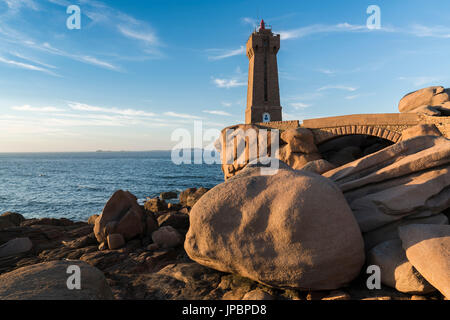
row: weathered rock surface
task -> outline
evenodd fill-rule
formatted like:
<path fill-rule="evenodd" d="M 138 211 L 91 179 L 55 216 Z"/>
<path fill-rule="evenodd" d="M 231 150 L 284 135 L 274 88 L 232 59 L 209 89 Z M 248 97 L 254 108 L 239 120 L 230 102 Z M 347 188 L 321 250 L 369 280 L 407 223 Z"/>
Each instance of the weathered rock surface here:
<path fill-rule="evenodd" d="M 318 290 L 339 288 L 354 279 L 358 274 L 364 262 L 364 253 L 362 237 L 356 222 L 346 202 L 338 188 L 328 180 L 316 174 L 288 169 L 280 169 L 276 175 L 260 175 L 259 168 L 248 167 L 240 174 L 213 188 L 199 200 L 190 212 L 190 228 L 186 237 L 185 249 L 190 258 L 201 264 L 221 271 L 235 273 L 274 287 Z M 339 265 L 339 268 L 330 268 L 329 265 Z"/>
<path fill-rule="evenodd" d="M 322 159 L 311 161 L 310 161 L 299 170 L 303 170 L 316 173 L 318 174 L 322 174 L 326 172 L 336 168 L 337 167 L 326 160 Z"/>
<path fill-rule="evenodd" d="M 19 226 L 25 219 L 22 215 L 17 213 L 11 212 L 6 212 L 1 215 L 0 216 L 0 230 L 6 228 L 17 226 Z"/>
<path fill-rule="evenodd" d="M 402 131 L 402 135 L 401 140 L 407 140 L 415 137 L 422 136 L 442 136 L 442 135 L 438 128 L 433 124 L 422 124 L 407 129 Z"/>
<path fill-rule="evenodd" d="M 424 225 L 415 224 L 398 228 L 403 247 L 406 251 L 406 256 L 411 263 L 429 283 L 437 289 L 448 299 L 450 299 L 450 225 Z"/>
<path fill-rule="evenodd" d="M 118 190 L 111 197 L 106 204 L 100 216 L 95 220 L 94 231 L 96 237 L 99 243 L 106 243 L 108 234 L 121 234 L 126 241 L 130 240 L 136 237 L 142 236 L 146 234 L 151 234 L 157 227 L 157 222 L 150 214 L 146 214 L 141 206 L 137 202 L 137 198 L 127 191 Z"/>
<path fill-rule="evenodd" d="M 427 136 L 421 136 L 400 142 L 377 152 L 322 174 L 337 183 L 343 192 L 363 232 L 368 232 L 397 221 L 405 217 L 418 218 L 434 215 L 439 213 L 450 207 L 450 140 L 443 137 Z"/>
<path fill-rule="evenodd" d="M 17 269 L 8 273 L 0 275 L 0 299 L 11 300 L 79 300 L 110 299 L 114 298 L 102 272 L 99 270 L 81 261 L 53 261 L 33 265 Z M 81 272 L 81 290 L 69 290 L 67 286 L 68 277 L 71 275 L 67 273 L 68 266 L 75 265 L 79 267 Z"/>
<path fill-rule="evenodd" d="M 87 224 L 94 225 L 95 225 L 95 222 L 99 216 L 100 215 L 95 214 L 91 216 L 90 216 L 87 222 L 89 223 Z"/>
<path fill-rule="evenodd" d="M 284 131 L 280 134 L 281 142 L 286 142 L 286 145 L 280 147 L 279 154 L 279 159 L 287 164 L 294 169 L 300 169 L 305 166 L 308 162 L 322 159 L 314 142 L 314 137 L 310 129 L 302 128 L 296 128 L 294 129 L 289 129 Z"/>
<path fill-rule="evenodd" d="M 172 248 L 182 244 L 183 242 L 183 238 L 179 232 L 171 226 L 165 226 L 161 227 L 152 233 L 152 238 L 153 242 L 157 244 L 160 248 Z"/>
<path fill-rule="evenodd" d="M 319 152 L 314 142 L 314 136 L 311 131 L 311 130 L 304 128 L 299 127 L 294 129 L 289 129 L 282 132 L 280 136 L 283 141 L 288 144 L 293 152 L 309 154 Z"/>
<path fill-rule="evenodd" d="M 168 207 L 167 203 L 163 200 L 157 197 L 155 198 L 147 198 L 147 200 L 144 205 L 145 210 L 152 212 L 157 212 L 164 211 L 168 209 Z"/>
<path fill-rule="evenodd" d="M 322 158 L 318 152 L 308 154 L 296 152 L 293 151 L 291 145 L 288 144 L 281 147 L 279 151 L 279 159 L 287 164 L 294 169 L 300 169 L 305 166 L 308 162 L 317 160 Z"/>
<path fill-rule="evenodd" d="M 174 199 L 178 198 L 178 194 L 176 192 L 172 191 L 166 191 L 168 192 L 164 192 L 160 193 L 160 198 L 164 200 L 169 199 Z"/>
<path fill-rule="evenodd" d="M 278 159 L 279 159 L 295 169 L 301 169 L 307 162 L 322 159 L 314 142 L 314 137 L 311 131 L 305 128 L 295 128 L 282 131 L 277 139 L 272 142 L 272 132 L 257 125 L 242 124 L 229 127 L 222 130 L 222 134 L 215 144 L 216 149 L 221 153 L 222 161 L 222 169 L 224 173 L 225 180 L 233 176 L 246 167 L 248 163 L 252 162 L 259 158 L 274 157 L 276 156 L 273 143 L 278 144 Z M 237 156 L 233 157 L 234 153 Z"/>
<path fill-rule="evenodd" d="M 400 112 L 413 112 L 422 113 L 433 116 L 438 115 L 449 115 L 450 109 L 448 104 L 450 100 L 449 95 L 449 90 L 441 86 L 435 86 L 418 90 L 414 92 L 408 94 L 401 99 L 398 107 Z"/>
<path fill-rule="evenodd" d="M 342 136 L 326 141 L 318 146 L 319 152 L 323 158 L 334 165 L 335 167 L 340 166 L 358 159 L 369 154 L 374 153 L 392 144 L 392 142 L 373 136 L 367 136 L 359 134 L 360 135 L 352 135 Z"/>
<path fill-rule="evenodd" d="M 44 262 L 67 259 L 84 261 L 102 271 L 113 293 L 114 299 L 256 299 L 298 300 L 303 299 L 320 299 L 331 300 L 348 299 L 398 299 L 402 300 L 417 299 L 442 299 L 438 293 L 433 293 L 426 296 L 410 296 L 386 287 L 381 290 L 367 290 L 365 279 L 358 277 L 345 292 L 313 291 L 314 292 L 270 288 L 247 278 L 234 274 L 227 274 L 202 266 L 188 258 L 182 247 L 163 249 L 151 241 L 150 236 L 130 240 L 119 250 L 109 250 L 107 245 L 101 252 L 97 247 L 97 241 L 93 232 L 93 226 L 83 222 L 75 222 L 53 219 L 33 219 L 30 226 L 11 227 L 0 232 L 0 244 L 21 236 L 30 238 L 33 243 L 32 250 L 17 255 L 0 258 L 0 275 L 25 267 L 31 266 Z M 261 168 L 260 164 L 249 164 L 250 170 L 245 170 L 239 175 L 248 177 L 255 174 L 256 168 Z M 288 166 L 280 162 L 280 167 L 289 170 Z M 159 217 L 167 216 L 167 212 L 159 212 Z M 188 212 L 183 208 L 183 214 L 187 216 Z"/>
<path fill-rule="evenodd" d="M 9 256 L 16 255 L 30 251 L 32 249 L 33 245 L 29 238 L 25 237 L 27 238 L 17 238 L 10 240 L 4 244 L 0 246 L 0 258 Z"/>
<path fill-rule="evenodd" d="M 413 294 L 426 294 L 435 291 L 436 289 L 428 283 L 412 265 L 407 258 L 400 239 L 384 241 L 370 250 L 367 259 L 369 265 L 376 265 L 380 267 L 381 273 L 381 282 L 386 285 L 396 289 L 401 292 Z"/>
<path fill-rule="evenodd" d="M 107 237 L 107 239 L 108 247 L 112 250 L 118 249 L 124 246 L 125 244 L 125 240 L 121 234 L 115 233 L 117 234 L 109 234 Z"/>
<path fill-rule="evenodd" d="M 202 187 L 198 188 L 189 188 L 185 190 L 180 193 L 180 200 L 179 198 L 180 205 L 184 206 L 191 207 L 206 193 L 209 189 Z"/>
<path fill-rule="evenodd" d="M 381 243 L 385 241 L 390 240 L 400 239 L 398 232 L 398 227 L 413 224 L 436 224 L 445 225 L 449 224 L 449 218 L 444 214 L 439 214 L 428 217 L 412 219 L 408 218 L 408 217 L 386 225 L 371 231 L 363 233 L 366 251 Z"/>
<path fill-rule="evenodd" d="M 160 215 L 157 219 L 159 227 L 170 226 L 171 226 L 176 229 L 180 230 L 186 230 L 186 232 L 189 228 L 189 216 L 186 214 L 178 212 L 168 212 L 170 213 Z"/>
<path fill-rule="evenodd" d="M 242 300 L 274 300 L 275 298 L 270 294 L 266 292 L 261 289 L 256 289 L 251 291 L 250 291 L 243 296 Z"/>

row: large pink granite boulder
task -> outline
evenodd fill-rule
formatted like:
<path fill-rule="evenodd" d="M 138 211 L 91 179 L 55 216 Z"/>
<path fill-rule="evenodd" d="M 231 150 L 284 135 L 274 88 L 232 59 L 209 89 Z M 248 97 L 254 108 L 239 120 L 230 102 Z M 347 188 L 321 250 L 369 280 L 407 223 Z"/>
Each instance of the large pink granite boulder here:
<path fill-rule="evenodd" d="M 279 169 L 275 175 L 261 175 L 259 167 L 248 167 L 236 176 L 210 190 L 195 204 L 190 213 L 190 228 L 186 236 L 185 249 L 188 255 L 197 262 L 220 271 L 235 273 L 273 287 L 307 290 L 318 290 L 335 289 L 345 285 L 357 277 L 365 259 L 363 242 L 360 230 L 342 193 L 331 181 L 317 174 L 304 171 L 295 171 L 282 164 L 283 169 Z"/>

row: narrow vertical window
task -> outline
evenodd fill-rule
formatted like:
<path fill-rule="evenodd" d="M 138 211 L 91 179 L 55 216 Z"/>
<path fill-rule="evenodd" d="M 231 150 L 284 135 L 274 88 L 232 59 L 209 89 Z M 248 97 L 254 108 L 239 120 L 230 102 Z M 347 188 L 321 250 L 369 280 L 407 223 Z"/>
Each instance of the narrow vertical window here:
<path fill-rule="evenodd" d="M 268 101 L 268 81 L 267 62 L 269 46 L 268 45 L 268 39 L 264 39 L 264 101 Z"/>

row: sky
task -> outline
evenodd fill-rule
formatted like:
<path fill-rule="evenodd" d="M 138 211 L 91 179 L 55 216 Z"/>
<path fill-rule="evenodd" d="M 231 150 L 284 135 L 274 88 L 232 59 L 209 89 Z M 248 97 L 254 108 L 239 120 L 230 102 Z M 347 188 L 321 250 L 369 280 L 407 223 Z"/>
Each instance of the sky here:
<path fill-rule="evenodd" d="M 178 143 L 170 138 L 175 129 L 184 128 L 193 133 L 195 123 L 200 121 L 204 129 L 219 129 L 245 121 L 248 61 L 244 51 L 246 41 L 262 17 L 281 36 L 281 46 L 278 56 L 280 92 L 284 120 L 303 119 L 362 113 L 397 113 L 398 102 L 406 93 L 432 85 L 450 86 L 450 68 L 447 55 L 450 50 L 450 1 L 442 0 L 337 1 L 195 0 L 124 0 L 120 1 L 68 0 L 0 0 L 0 152 L 50 152 L 110 150 L 169 150 Z M 78 5 L 81 15 L 80 29 L 68 29 L 66 20 L 72 15 L 66 12 L 69 5 Z M 367 29 L 368 5 L 377 5 L 380 9 L 380 29 Z"/>

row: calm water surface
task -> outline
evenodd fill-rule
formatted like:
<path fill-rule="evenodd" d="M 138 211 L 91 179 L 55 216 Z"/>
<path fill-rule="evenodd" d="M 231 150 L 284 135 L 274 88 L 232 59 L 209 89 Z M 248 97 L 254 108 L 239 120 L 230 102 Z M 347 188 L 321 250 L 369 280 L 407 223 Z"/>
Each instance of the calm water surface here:
<path fill-rule="evenodd" d="M 128 190 L 139 198 L 141 204 L 147 196 L 155 196 L 164 191 L 180 191 L 189 187 L 198 187 L 203 186 L 209 188 L 223 182 L 223 175 L 219 165 L 186 165 L 176 165 L 172 163 L 169 152 L 159 151 L 149 152 L 103 152 L 81 153 L 58 153 L 0 154 L 0 213 L 7 211 L 19 212 L 27 218 L 36 217 L 63 217 L 75 220 L 86 220 L 90 215 L 100 213 L 105 203 L 116 189 Z"/>

